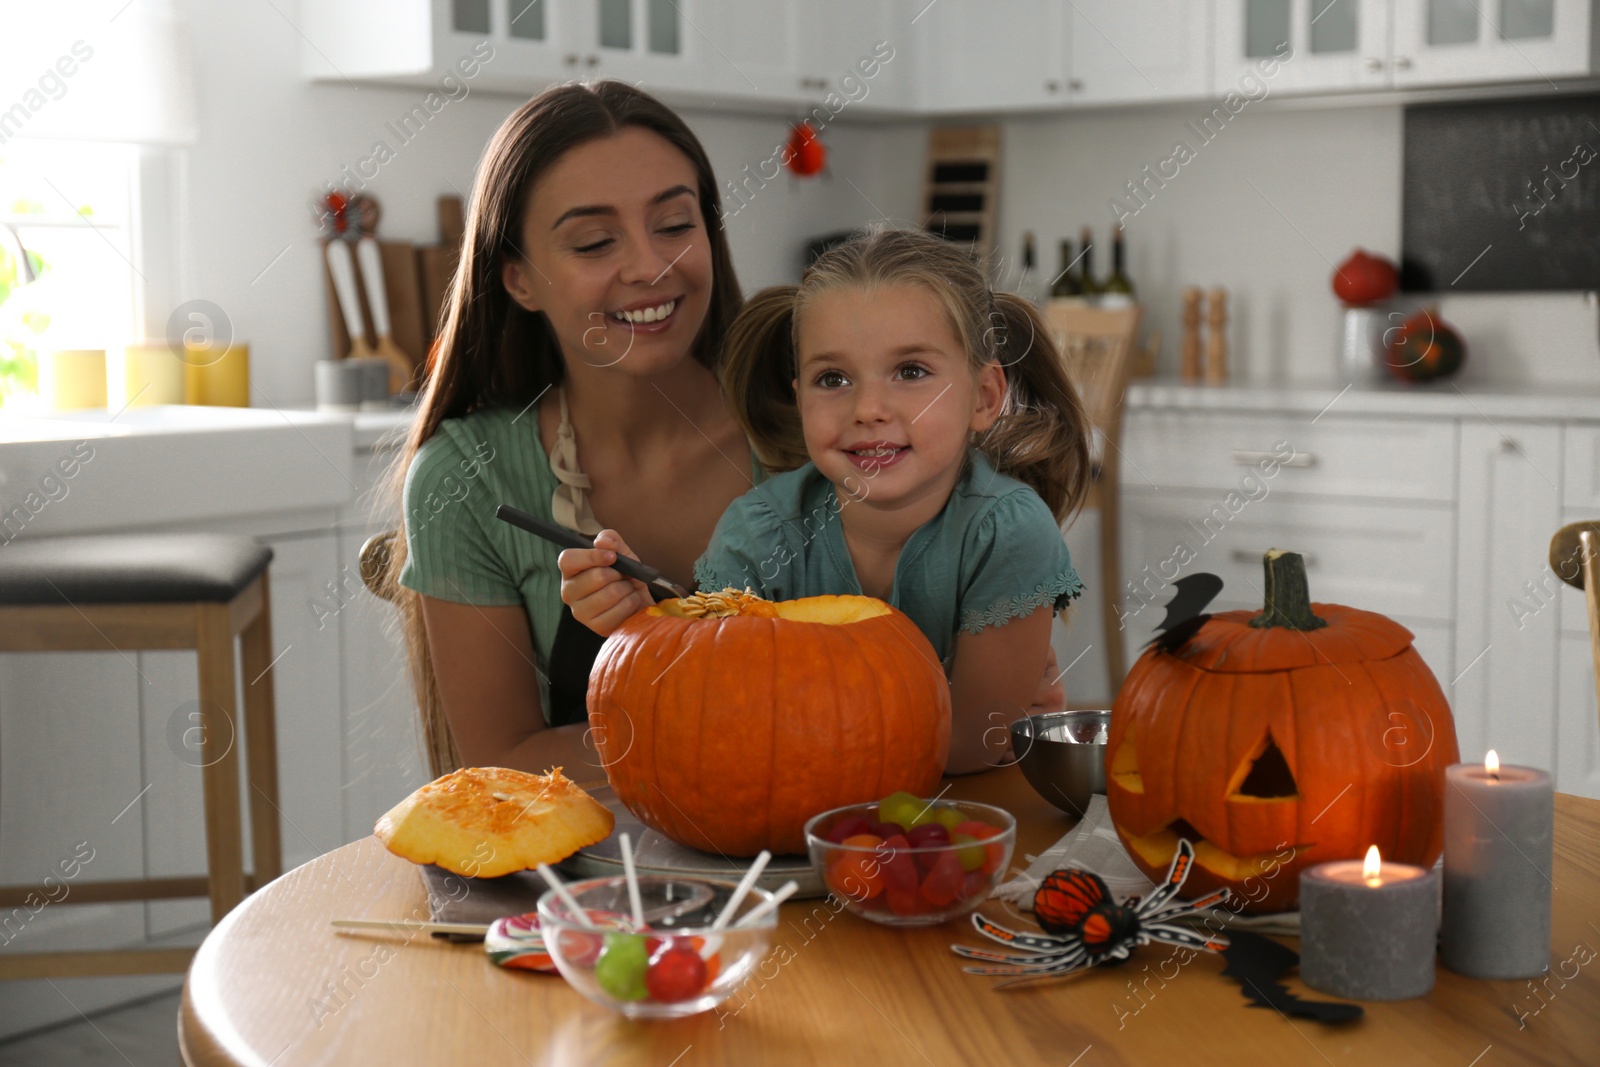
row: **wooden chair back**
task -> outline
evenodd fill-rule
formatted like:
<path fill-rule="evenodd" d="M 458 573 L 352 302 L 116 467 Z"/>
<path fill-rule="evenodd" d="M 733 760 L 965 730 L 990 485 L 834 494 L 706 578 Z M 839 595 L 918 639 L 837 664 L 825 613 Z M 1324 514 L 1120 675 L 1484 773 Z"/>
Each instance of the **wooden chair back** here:
<path fill-rule="evenodd" d="M 392 602 L 397 600 L 398 585 L 388 580 L 393 558 L 393 548 L 401 532 L 395 530 L 389 530 L 374 535 L 364 542 L 359 554 L 359 566 L 362 582 L 374 595 Z"/>
<path fill-rule="evenodd" d="M 1563 526 L 1552 538 L 1549 551 L 1549 562 L 1554 573 L 1568 584 L 1582 591 L 1585 597 L 1595 675 L 1597 705 L 1600 705 L 1600 521 L 1584 521 Z"/>
<path fill-rule="evenodd" d="M 1119 308 L 1103 308 L 1065 300 L 1048 301 L 1043 314 L 1072 381 L 1077 386 L 1095 434 L 1093 456 L 1103 471 L 1114 471 L 1120 441 L 1123 401 L 1130 375 L 1142 310 L 1137 304 Z"/>

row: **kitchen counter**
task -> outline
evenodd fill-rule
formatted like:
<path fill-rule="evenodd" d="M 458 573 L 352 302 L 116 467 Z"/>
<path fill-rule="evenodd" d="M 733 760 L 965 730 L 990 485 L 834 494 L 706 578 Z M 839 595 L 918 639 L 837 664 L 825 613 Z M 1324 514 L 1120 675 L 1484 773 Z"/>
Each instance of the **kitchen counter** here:
<path fill-rule="evenodd" d="M 3 539 L 24 535 L 83 533 L 229 519 L 237 516 L 318 511 L 350 505 L 364 490 L 372 462 L 387 463 L 389 450 L 401 443 L 415 413 L 411 407 L 379 412 L 329 413 L 306 409 L 236 408 L 173 405 L 132 408 L 115 414 L 102 409 L 0 419 L 0 521 L 6 524 Z"/>
<path fill-rule="evenodd" d="M 1191 385 L 1170 379 L 1148 379 L 1131 383 L 1126 398 L 1127 408 L 1290 413 L 1357 415 L 1400 415 L 1418 418 L 1556 419 L 1600 422 L 1600 385 L 1529 386 L 1441 383 L 1411 386 L 1396 382 L 1254 384 L 1236 383 L 1220 386 Z"/>

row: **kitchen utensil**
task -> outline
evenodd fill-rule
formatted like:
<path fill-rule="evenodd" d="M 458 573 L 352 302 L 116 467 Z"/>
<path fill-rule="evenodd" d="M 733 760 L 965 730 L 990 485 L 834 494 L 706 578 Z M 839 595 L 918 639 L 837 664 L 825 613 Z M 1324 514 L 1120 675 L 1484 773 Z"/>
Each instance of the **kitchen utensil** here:
<path fill-rule="evenodd" d="M 377 354 L 367 338 L 353 260 L 348 243 L 342 240 L 332 240 L 327 243 L 326 257 L 345 327 L 350 340 L 349 357 L 370 358 Z"/>
<path fill-rule="evenodd" d="M 1190 286 L 1182 290 L 1182 333 L 1180 359 L 1180 375 L 1185 383 L 1198 383 L 1202 378 L 1200 325 L 1202 292 L 1198 287 Z"/>
<path fill-rule="evenodd" d="M 314 391 L 318 410 L 329 412 L 355 412 L 360 410 L 366 387 L 367 372 L 365 367 L 372 360 L 363 358 L 356 360 L 319 360 L 314 366 Z"/>
<path fill-rule="evenodd" d="M 389 385 L 391 393 L 407 390 L 414 370 L 412 362 L 392 339 L 388 299 L 381 256 L 377 241 L 369 237 L 363 237 L 358 242 L 357 253 L 377 339 L 373 354 L 386 360 L 390 367 Z"/>
<path fill-rule="evenodd" d="M 1076 710 L 1040 714 L 1016 720 L 1010 725 L 1013 751 L 1026 779 L 1040 795 L 1057 807 L 1075 816 L 1082 817 L 1093 794 L 1105 792 L 1105 747 L 1111 714 L 1110 710 Z"/>
<path fill-rule="evenodd" d="M 387 361 L 379 358 L 371 357 L 345 359 L 339 362 L 357 367 L 362 373 L 362 384 L 360 402 L 361 409 L 367 411 L 388 410 L 390 406 L 390 394 L 389 383 L 390 369 Z"/>
<path fill-rule="evenodd" d="M 500 505 L 495 513 L 497 518 L 532 533 L 563 548 L 594 548 L 594 543 L 592 538 L 541 519 L 508 505 Z M 689 596 L 688 590 L 664 577 L 658 570 L 619 554 L 612 567 L 626 576 L 646 583 L 650 588 L 651 594 L 657 601 Z"/>
<path fill-rule="evenodd" d="M 486 924 L 429 922 L 408 919 L 382 920 L 334 919 L 329 924 L 338 929 L 363 929 L 404 930 L 431 934 L 438 933 L 481 937 L 489 930 Z"/>
<path fill-rule="evenodd" d="M 1218 286 L 1210 290 L 1207 301 L 1207 332 L 1205 352 L 1205 380 L 1207 384 L 1216 385 L 1225 384 L 1228 377 L 1227 310 L 1227 290 Z"/>
<path fill-rule="evenodd" d="M 882 811 L 879 802 L 844 806 L 817 815 L 807 822 L 804 835 L 813 866 L 833 896 L 840 898 L 848 911 L 876 923 L 900 928 L 935 925 L 976 910 L 1005 876 L 1015 842 L 1016 821 L 1005 809 L 970 801 L 934 799 L 923 807 L 940 825 L 911 828 L 906 836 L 881 839 L 869 829 L 867 841 L 850 844 L 858 837 L 841 823 L 877 822 Z M 953 816 L 948 827 L 939 817 L 948 812 Z M 932 841 L 916 836 L 933 831 Z"/>
<path fill-rule="evenodd" d="M 1381 304 L 1368 307 L 1344 307 L 1340 310 L 1341 330 L 1337 359 L 1337 370 L 1342 380 L 1355 382 L 1372 380 L 1382 376 L 1385 353 L 1385 333 L 1392 323 L 1388 306 Z"/>

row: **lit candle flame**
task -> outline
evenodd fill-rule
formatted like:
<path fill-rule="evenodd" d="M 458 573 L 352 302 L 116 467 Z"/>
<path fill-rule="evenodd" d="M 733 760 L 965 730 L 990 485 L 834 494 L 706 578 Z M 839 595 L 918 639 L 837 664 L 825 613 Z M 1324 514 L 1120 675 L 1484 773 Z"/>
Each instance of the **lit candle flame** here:
<path fill-rule="evenodd" d="M 1495 750 L 1490 749 L 1485 756 L 1485 768 L 1488 775 L 1492 778 L 1498 778 L 1500 766 L 1499 758 Z"/>
<path fill-rule="evenodd" d="M 1374 843 L 1367 851 L 1363 864 L 1363 877 L 1369 886 L 1376 886 L 1381 884 L 1381 859 L 1378 847 Z"/>

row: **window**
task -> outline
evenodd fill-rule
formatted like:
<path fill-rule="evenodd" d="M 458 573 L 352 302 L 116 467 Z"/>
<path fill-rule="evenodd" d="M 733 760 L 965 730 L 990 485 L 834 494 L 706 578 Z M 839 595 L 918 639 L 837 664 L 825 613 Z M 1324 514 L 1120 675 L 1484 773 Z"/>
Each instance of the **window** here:
<path fill-rule="evenodd" d="M 0 220 L 14 226 L 31 257 L 38 281 L 24 286 L 8 243 L 0 243 L 0 411 L 24 411 L 37 405 L 37 358 L 40 350 L 80 348 L 102 349 L 136 339 L 138 298 L 143 282 L 134 264 L 133 209 L 137 189 L 138 149 L 130 145 L 15 139 L 0 144 Z"/>

